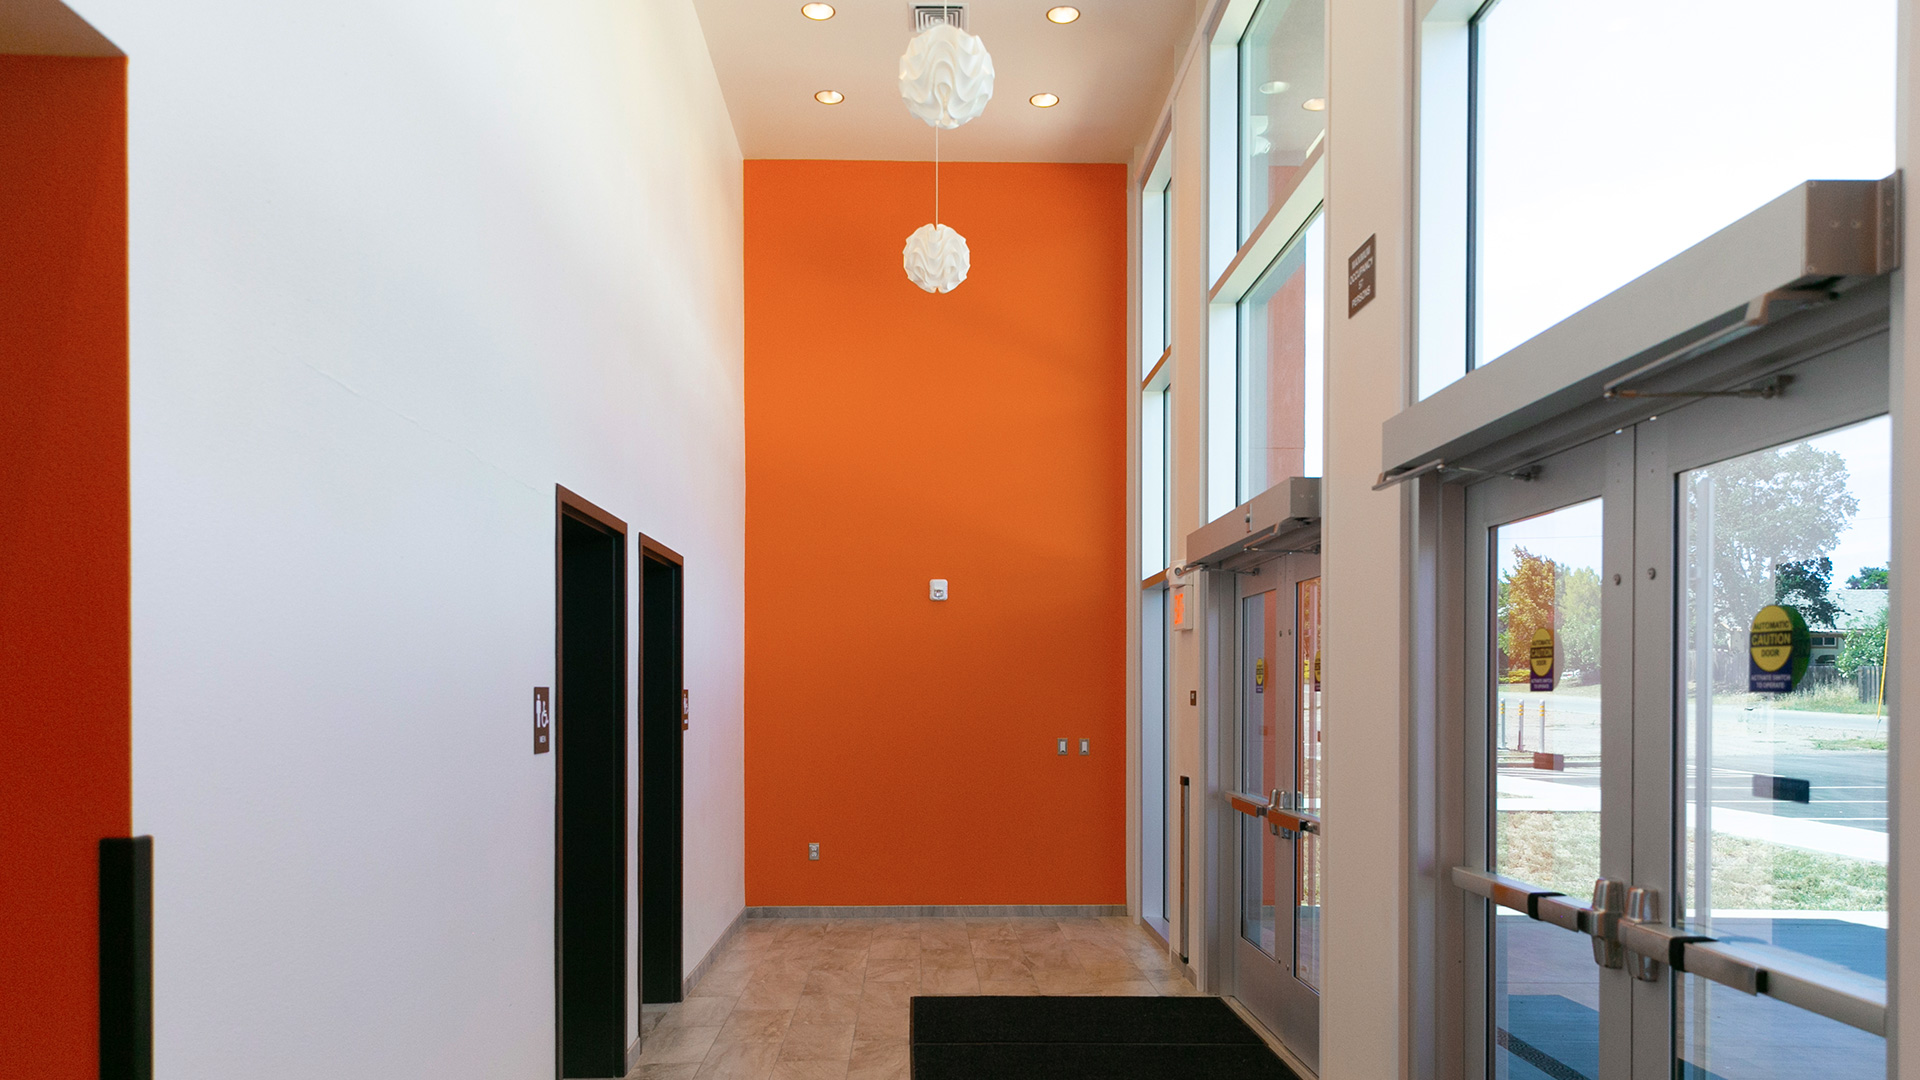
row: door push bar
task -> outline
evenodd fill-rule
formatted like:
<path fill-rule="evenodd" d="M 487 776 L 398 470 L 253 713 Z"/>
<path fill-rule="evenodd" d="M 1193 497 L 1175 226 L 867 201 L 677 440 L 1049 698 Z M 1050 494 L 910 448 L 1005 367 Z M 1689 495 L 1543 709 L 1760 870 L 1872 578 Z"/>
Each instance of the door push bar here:
<path fill-rule="evenodd" d="M 1285 839 L 1294 839 L 1297 833 L 1319 833 L 1323 831 L 1321 818 L 1315 815 L 1286 808 L 1283 791 L 1275 789 L 1268 798 L 1237 792 L 1226 792 L 1227 801 L 1233 809 L 1252 817 L 1265 819 L 1273 833 Z"/>
<path fill-rule="evenodd" d="M 1593 936 L 1594 962 L 1606 968 L 1629 967 L 1636 979 L 1657 983 L 1662 965 L 1754 995 L 1762 994 L 1877 1035 L 1886 1035 L 1886 983 L 1831 964 L 1779 950 L 1736 945 L 1668 925 L 1662 917 L 1659 891 L 1641 888 L 1625 889 L 1621 881 L 1597 879 L 1592 904 L 1581 904 L 1556 891 L 1492 873 L 1455 866 L 1450 874 L 1456 887 L 1537 920 Z"/>

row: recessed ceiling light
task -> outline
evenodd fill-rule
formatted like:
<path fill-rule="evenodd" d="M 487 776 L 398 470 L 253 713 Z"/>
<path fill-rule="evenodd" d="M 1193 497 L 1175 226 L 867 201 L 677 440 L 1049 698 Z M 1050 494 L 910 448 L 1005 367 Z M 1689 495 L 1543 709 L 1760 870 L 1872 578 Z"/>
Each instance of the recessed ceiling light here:
<path fill-rule="evenodd" d="M 1308 111 L 1323 111 L 1327 106 L 1327 101 L 1323 98 L 1311 98 L 1302 102 L 1302 108 Z"/>
<path fill-rule="evenodd" d="M 1057 24 L 1066 24 L 1074 22 L 1079 18 L 1081 13 L 1077 8 L 1070 6 L 1058 6 L 1050 9 L 1046 12 L 1046 18 L 1050 21 Z"/>
<path fill-rule="evenodd" d="M 1276 80 L 1263 83 L 1258 87 L 1259 92 L 1266 95 L 1280 94 L 1289 88 L 1289 83 Z"/>
<path fill-rule="evenodd" d="M 800 11 L 806 18 L 816 21 L 824 21 L 833 17 L 836 12 L 834 7 L 829 4 L 816 2 L 803 4 Z"/>
<path fill-rule="evenodd" d="M 1060 99 L 1057 95 L 1050 93 L 1040 93 L 1029 98 L 1030 104 L 1040 108 L 1049 108 L 1058 104 Z"/>
<path fill-rule="evenodd" d="M 828 105 L 835 105 L 844 101 L 844 95 L 838 91 L 830 90 L 822 90 L 813 95 L 816 101 Z"/>

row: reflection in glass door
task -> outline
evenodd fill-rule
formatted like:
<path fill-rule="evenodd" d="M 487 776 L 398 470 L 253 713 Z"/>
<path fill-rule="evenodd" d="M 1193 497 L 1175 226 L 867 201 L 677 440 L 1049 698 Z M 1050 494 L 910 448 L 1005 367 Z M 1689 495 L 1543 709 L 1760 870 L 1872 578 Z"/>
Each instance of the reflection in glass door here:
<path fill-rule="evenodd" d="M 1294 609 L 1296 646 L 1294 669 L 1295 687 L 1294 782 L 1296 794 L 1292 808 L 1317 816 L 1322 812 L 1323 779 L 1321 750 L 1324 718 L 1321 688 L 1321 579 L 1317 576 L 1297 583 Z M 1320 988 L 1320 920 L 1323 837 L 1316 832 L 1299 832 L 1294 847 L 1293 869 L 1295 912 L 1293 923 L 1294 975 L 1298 981 L 1316 990 Z"/>
<path fill-rule="evenodd" d="M 1885 417 L 1678 473 L 1679 541 L 1678 615 L 1680 750 L 1683 808 L 1673 816 L 1683 861 L 1672 890 L 1680 923 L 1689 930 L 1800 962 L 1884 980 L 1886 971 L 1888 826 L 1887 739 L 1883 665 L 1887 639 L 1890 494 L 1890 426 Z M 1885 1076 L 1885 1039 L 1776 1001 L 1683 975 L 1676 980 L 1675 1047 L 1680 1076 L 1756 1080 L 1816 1075 L 1826 1080 Z"/>
<path fill-rule="evenodd" d="M 1273 800 L 1279 772 L 1275 695 L 1268 693 L 1273 673 L 1270 662 L 1277 633 L 1277 596 L 1271 589 L 1241 599 L 1241 789 Z M 1242 845 L 1241 872 L 1241 936 L 1269 957 L 1277 957 L 1275 921 L 1275 870 L 1280 864 L 1279 839 L 1263 818 L 1240 818 Z"/>
<path fill-rule="evenodd" d="M 1580 899 L 1591 894 L 1601 866 L 1601 604 L 1602 500 L 1594 499 L 1492 529 L 1493 571 L 1487 600 L 1491 611 L 1489 724 L 1494 779 L 1491 870 Z M 1495 1075 L 1520 1080 L 1598 1078 L 1600 1054 L 1600 972 L 1587 939 L 1503 908 L 1494 914 L 1492 996 Z"/>

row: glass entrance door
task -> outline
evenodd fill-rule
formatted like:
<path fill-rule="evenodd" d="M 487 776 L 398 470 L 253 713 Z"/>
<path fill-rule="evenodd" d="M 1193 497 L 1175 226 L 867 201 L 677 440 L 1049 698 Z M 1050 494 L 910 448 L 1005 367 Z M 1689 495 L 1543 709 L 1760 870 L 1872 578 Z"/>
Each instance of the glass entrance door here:
<path fill-rule="evenodd" d="M 1480 481 L 1466 490 L 1469 859 L 1453 881 L 1483 899 L 1468 904 L 1469 1075 L 1555 1080 L 1860 1078 L 1885 1076 L 1889 718 L 1884 697 L 1890 533 L 1890 427 L 1885 415 L 1885 336 L 1834 348 L 1791 369 L 1808 392 L 1775 400 L 1703 399 L 1542 461 L 1522 475 Z"/>
<path fill-rule="evenodd" d="M 1321 592 L 1317 556 L 1294 553 L 1238 572 L 1235 742 L 1237 791 L 1228 800 L 1237 811 L 1236 933 L 1233 949 L 1236 995 L 1310 1067 L 1318 1068 L 1321 870 L 1324 858 L 1320 825 L 1324 715 L 1321 705 Z"/>
<path fill-rule="evenodd" d="M 1890 534 L 1890 423 L 1883 416 L 1775 442 L 1745 430 L 1675 428 L 1645 447 L 1642 466 L 1662 483 L 1674 510 L 1670 693 L 1675 774 L 1668 802 L 1676 858 L 1664 883 L 1674 923 L 1783 978 L 1788 971 L 1883 998 L 1887 954 L 1888 770 L 1884 686 Z M 1689 972 L 1672 985 L 1671 1047 L 1676 1076 L 1752 1080 L 1818 1075 L 1825 1080 L 1864 1080 L 1886 1076 L 1886 1040 L 1874 1032 Z"/>
<path fill-rule="evenodd" d="M 1602 630 L 1607 615 L 1624 616 L 1623 597 L 1605 588 L 1609 548 L 1617 556 L 1627 538 L 1607 517 L 1620 499 L 1608 483 L 1609 466 L 1631 468 L 1629 439 L 1578 447 L 1544 463 L 1537 480 L 1508 480 L 1478 485 L 1468 491 L 1469 533 L 1478 541 L 1469 556 L 1475 696 L 1469 712 L 1479 718 L 1471 783 L 1480 794 L 1473 857 L 1493 875 L 1581 902 L 1607 903 L 1595 882 L 1626 870 L 1624 807 L 1631 795 L 1618 781 L 1629 775 L 1627 666 L 1614 658 L 1625 650 Z M 1483 970 L 1484 1041 L 1478 1049 L 1489 1075 L 1516 1080 L 1624 1075 L 1627 986 L 1596 961 L 1590 940 L 1529 916 L 1524 903 L 1519 911 L 1498 907 L 1469 930 Z"/>

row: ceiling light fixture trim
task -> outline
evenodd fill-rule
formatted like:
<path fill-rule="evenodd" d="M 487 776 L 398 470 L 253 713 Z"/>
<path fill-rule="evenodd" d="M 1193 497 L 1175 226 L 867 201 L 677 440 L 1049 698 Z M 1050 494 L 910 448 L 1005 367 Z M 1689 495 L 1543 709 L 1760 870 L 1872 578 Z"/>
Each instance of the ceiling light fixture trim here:
<path fill-rule="evenodd" d="M 802 16 L 814 21 L 824 21 L 832 18 L 836 13 L 835 8 L 830 4 L 815 2 L 801 5 Z"/>
<path fill-rule="evenodd" d="M 1078 8 L 1071 6 L 1059 6 L 1049 9 L 1046 13 L 1046 18 L 1051 22 L 1062 25 L 1068 24 L 1078 20 L 1081 14 Z"/>
<path fill-rule="evenodd" d="M 1033 106 L 1044 109 L 1053 107 L 1061 101 L 1057 95 L 1050 93 L 1039 93 L 1030 97 L 1029 101 Z"/>
<path fill-rule="evenodd" d="M 835 105 L 844 102 L 844 94 L 834 90 L 824 90 L 816 92 L 813 96 L 816 101 L 828 105 Z"/>

